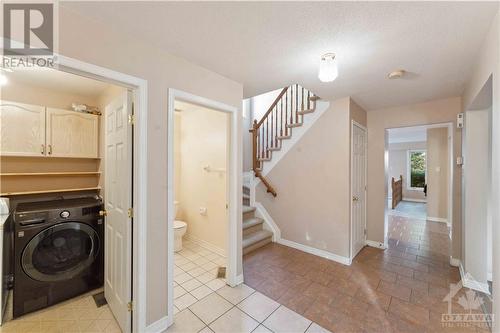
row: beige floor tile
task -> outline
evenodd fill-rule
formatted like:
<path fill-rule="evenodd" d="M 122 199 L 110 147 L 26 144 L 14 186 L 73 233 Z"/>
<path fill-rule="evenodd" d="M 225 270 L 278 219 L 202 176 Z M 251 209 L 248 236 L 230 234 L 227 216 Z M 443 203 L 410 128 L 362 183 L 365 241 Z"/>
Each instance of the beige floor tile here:
<path fill-rule="evenodd" d="M 193 296 L 199 300 L 205 297 L 214 292 L 213 290 L 204 285 L 201 286 L 195 289 L 190 292 Z"/>
<path fill-rule="evenodd" d="M 186 294 L 187 292 L 183 287 L 179 285 L 174 287 L 174 299 L 176 299 Z"/>
<path fill-rule="evenodd" d="M 216 319 L 231 308 L 232 304 L 227 301 L 223 298 L 215 293 L 213 293 L 192 305 L 189 309 L 207 325 Z"/>
<path fill-rule="evenodd" d="M 236 332 L 243 333 L 249 333 L 253 331 L 259 324 L 259 323 L 244 313 L 240 310 L 238 308 L 234 307 L 216 320 L 211 324 L 210 323 L 210 328 L 216 333 L 232 333 Z"/>
<path fill-rule="evenodd" d="M 190 291 L 195 289 L 201 286 L 202 284 L 201 282 L 195 279 L 192 279 L 188 281 L 181 284 L 181 287 L 187 291 L 190 292 Z"/>
<path fill-rule="evenodd" d="M 307 319 L 295 312 L 283 306 L 281 306 L 274 312 L 265 320 L 263 324 L 271 330 L 276 333 L 303 332 L 308 328 L 311 323 L 311 321 Z"/>
<path fill-rule="evenodd" d="M 237 305 L 241 310 L 248 314 L 253 318 L 260 322 L 264 321 L 268 316 L 281 305 L 268 297 L 258 292 L 255 292 L 250 296 Z"/>
<path fill-rule="evenodd" d="M 174 281 L 178 283 L 179 284 L 183 284 L 183 283 L 188 281 L 192 279 L 193 277 L 187 273 L 184 273 L 179 275 L 175 277 L 174 276 Z"/>
<path fill-rule="evenodd" d="M 185 309 L 174 316 L 174 322 L 172 326 L 168 328 L 167 333 L 178 333 L 197 332 L 204 328 L 206 325 L 198 318 L 188 309 Z"/>
<path fill-rule="evenodd" d="M 260 325 L 251 333 L 271 333 L 273 332 L 269 330 L 269 329 L 262 325 Z"/>
<path fill-rule="evenodd" d="M 174 305 L 181 311 L 185 309 L 195 303 L 197 300 L 195 297 L 188 293 L 174 300 Z"/>
<path fill-rule="evenodd" d="M 201 275 L 205 273 L 207 271 L 200 267 L 197 267 L 193 269 L 188 271 L 187 273 L 194 277 L 200 276 Z"/>
<path fill-rule="evenodd" d="M 209 272 L 207 272 L 203 274 L 197 277 L 198 278 L 196 279 L 205 284 L 215 279 L 216 278 L 216 274 Z"/>
<path fill-rule="evenodd" d="M 221 288 L 225 286 L 226 284 L 226 282 L 222 279 L 215 279 L 205 284 L 211 289 L 215 291 L 216 291 Z"/>
<path fill-rule="evenodd" d="M 200 331 L 197 333 L 213 333 L 213 331 L 207 326 Z"/>
<path fill-rule="evenodd" d="M 246 298 L 252 294 L 255 290 L 251 288 L 244 284 L 242 284 L 235 287 L 232 287 L 227 285 L 223 287 L 218 290 L 217 291 L 218 294 L 223 297 L 227 300 L 236 305 Z"/>

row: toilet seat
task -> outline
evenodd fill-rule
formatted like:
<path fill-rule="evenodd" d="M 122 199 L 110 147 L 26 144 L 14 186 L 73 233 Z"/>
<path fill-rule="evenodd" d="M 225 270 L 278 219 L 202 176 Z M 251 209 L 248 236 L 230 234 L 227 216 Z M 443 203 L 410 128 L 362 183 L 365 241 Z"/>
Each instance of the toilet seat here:
<path fill-rule="evenodd" d="M 183 221 L 179 220 L 174 220 L 174 221 L 173 225 L 174 229 L 179 229 L 187 226 L 187 223 Z"/>

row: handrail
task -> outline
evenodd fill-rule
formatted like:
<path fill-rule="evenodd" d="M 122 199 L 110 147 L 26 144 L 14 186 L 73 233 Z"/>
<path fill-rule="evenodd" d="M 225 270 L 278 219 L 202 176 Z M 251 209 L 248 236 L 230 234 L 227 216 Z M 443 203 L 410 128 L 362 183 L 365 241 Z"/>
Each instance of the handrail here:
<path fill-rule="evenodd" d="M 257 124 L 258 126 L 256 127 L 260 127 L 267 117 L 273 110 L 276 105 L 281 99 L 288 89 L 288 87 L 285 87 L 280 93 L 275 100 L 271 105 L 268 110 Z"/>
<path fill-rule="evenodd" d="M 258 122 L 255 118 L 251 131 L 252 135 L 253 157 L 253 169 L 256 177 L 262 180 L 269 193 L 276 197 L 276 191 L 261 173 L 263 162 L 271 160 L 272 151 L 281 149 L 281 140 L 290 138 L 292 128 L 302 125 L 303 115 L 314 111 L 318 97 L 313 94 L 308 90 L 296 84 L 283 88 L 265 113 Z"/>

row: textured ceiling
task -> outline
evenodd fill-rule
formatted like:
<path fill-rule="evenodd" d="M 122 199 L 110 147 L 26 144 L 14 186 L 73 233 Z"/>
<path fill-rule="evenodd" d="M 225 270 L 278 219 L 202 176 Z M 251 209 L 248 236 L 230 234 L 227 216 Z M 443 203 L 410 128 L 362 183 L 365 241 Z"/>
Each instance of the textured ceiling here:
<path fill-rule="evenodd" d="M 363 108 L 373 109 L 461 95 L 482 41 L 498 8 L 498 2 L 236 2 L 65 2 L 60 4 L 88 17 L 104 22 L 125 33 L 133 34 L 172 54 L 182 57 L 243 84 L 245 98 L 298 82 L 324 98 L 331 99 L 351 95 Z M 327 52 L 334 52 L 338 54 L 339 76 L 334 83 L 322 83 L 316 78 L 320 55 Z M 387 73 L 401 67 L 410 72 L 405 79 L 390 81 L 386 77 Z"/>

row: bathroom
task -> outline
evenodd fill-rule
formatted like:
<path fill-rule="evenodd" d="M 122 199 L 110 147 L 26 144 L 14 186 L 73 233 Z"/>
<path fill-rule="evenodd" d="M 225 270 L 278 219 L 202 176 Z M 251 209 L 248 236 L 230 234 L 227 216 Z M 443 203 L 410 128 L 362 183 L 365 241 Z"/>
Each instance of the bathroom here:
<path fill-rule="evenodd" d="M 227 113 L 186 102 L 175 100 L 173 140 L 174 168 L 174 223 L 174 312 L 181 311 L 221 288 L 225 286 L 225 271 L 227 259 L 228 214 L 227 206 L 228 188 L 227 174 L 228 166 L 230 126 L 230 117 Z"/>

